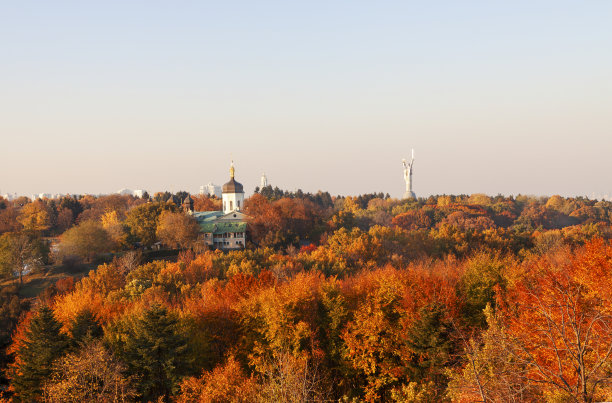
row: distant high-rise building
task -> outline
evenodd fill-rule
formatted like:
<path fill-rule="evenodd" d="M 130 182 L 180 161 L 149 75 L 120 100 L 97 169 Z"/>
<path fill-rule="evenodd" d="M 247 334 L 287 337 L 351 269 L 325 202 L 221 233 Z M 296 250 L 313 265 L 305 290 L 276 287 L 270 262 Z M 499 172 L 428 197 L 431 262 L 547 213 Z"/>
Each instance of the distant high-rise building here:
<path fill-rule="evenodd" d="M 116 192 L 117 194 L 124 195 L 130 195 L 135 197 L 142 198 L 144 194 L 146 191 L 142 189 L 133 190 L 124 188 Z"/>
<path fill-rule="evenodd" d="M 30 200 L 35 201 L 33 200 L 42 199 L 58 199 L 64 196 L 63 194 L 39 193 L 37 194 L 33 194 L 29 196 Z M 21 197 L 21 196 L 16 193 L 8 193 L 0 195 L 1 198 L 11 201 Z"/>
<path fill-rule="evenodd" d="M 39 199 L 58 199 L 62 197 L 62 195 L 60 194 L 42 193 L 38 193 L 40 194 L 35 194 L 31 195 L 30 199 L 33 201 Z"/>
<path fill-rule="evenodd" d="M 215 196 L 220 199 L 222 195 L 222 192 L 221 187 L 213 184 L 214 183 L 208 183 L 210 184 L 200 186 L 200 195 L 205 195 L 210 197 Z"/>
<path fill-rule="evenodd" d="M 265 173 L 263 173 L 261 179 L 260 188 L 264 188 L 264 187 L 268 186 L 268 181 Z"/>

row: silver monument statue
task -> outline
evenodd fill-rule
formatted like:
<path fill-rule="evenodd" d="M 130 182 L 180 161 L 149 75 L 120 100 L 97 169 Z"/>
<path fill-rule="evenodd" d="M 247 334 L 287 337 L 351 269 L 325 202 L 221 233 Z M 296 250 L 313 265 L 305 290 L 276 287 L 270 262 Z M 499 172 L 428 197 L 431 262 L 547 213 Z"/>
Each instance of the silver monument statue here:
<path fill-rule="evenodd" d="M 412 149 L 412 155 L 410 163 L 408 165 L 405 159 L 403 159 L 404 173 L 404 177 L 406 184 L 406 190 L 403 196 L 403 199 L 409 199 L 411 198 L 416 199 L 416 196 L 412 189 L 412 178 L 414 159 L 414 149 Z"/>

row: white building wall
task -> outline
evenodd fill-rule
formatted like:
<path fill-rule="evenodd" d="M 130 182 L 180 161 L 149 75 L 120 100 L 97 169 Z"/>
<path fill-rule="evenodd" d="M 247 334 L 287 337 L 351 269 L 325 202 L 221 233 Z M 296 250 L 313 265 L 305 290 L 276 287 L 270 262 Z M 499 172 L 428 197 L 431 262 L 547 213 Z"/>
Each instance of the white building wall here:
<path fill-rule="evenodd" d="M 223 207 L 223 212 L 226 214 L 236 210 L 241 211 L 244 207 L 244 193 L 223 193 L 222 197 Z"/>
<path fill-rule="evenodd" d="M 246 234 L 243 232 L 234 233 L 222 234 L 218 234 L 206 233 L 204 238 L 207 245 L 214 248 L 225 249 L 237 249 L 244 248 L 246 243 Z"/>

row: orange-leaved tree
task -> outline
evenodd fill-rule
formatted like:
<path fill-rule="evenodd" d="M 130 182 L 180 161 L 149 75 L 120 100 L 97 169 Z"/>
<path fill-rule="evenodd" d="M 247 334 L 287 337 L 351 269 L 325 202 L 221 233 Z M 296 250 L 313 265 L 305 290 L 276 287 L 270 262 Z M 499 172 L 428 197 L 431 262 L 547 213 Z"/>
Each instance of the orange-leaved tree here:
<path fill-rule="evenodd" d="M 257 385 L 253 377 L 247 377 L 239 364 L 234 358 L 230 356 L 225 364 L 217 366 L 212 372 L 204 372 L 202 376 L 198 378 L 194 377 L 185 378 L 180 385 L 180 393 L 177 397 L 177 402 L 182 403 L 192 402 L 196 401 L 204 403 L 208 403 L 224 401 L 241 402 L 247 403 L 255 400 L 257 389 Z"/>
<path fill-rule="evenodd" d="M 601 240 L 595 240 L 573 251 L 566 249 L 536 259 L 518 270 L 510 281 L 513 285 L 502 297 L 501 316 L 506 329 L 511 354 L 517 364 L 526 369 L 524 380 L 540 384 L 544 392 L 555 398 L 584 402 L 611 398 L 612 366 L 612 299 L 609 291 L 612 284 L 612 245 Z"/>
<path fill-rule="evenodd" d="M 426 268 L 414 267 L 408 270 L 400 270 L 387 267 L 373 272 L 366 272 L 350 281 L 354 290 L 346 292 L 348 305 L 357 304 L 352 320 L 348 322 L 341 336 L 345 344 L 345 360 L 356 371 L 353 375 L 363 392 L 363 397 L 368 401 L 388 400 L 394 396 L 408 395 L 413 392 L 418 395 L 427 394 L 432 399 L 441 399 L 446 381 L 443 368 L 449 362 L 453 347 L 452 338 L 452 323 L 458 312 L 453 282 L 444 278 L 436 268 Z"/>

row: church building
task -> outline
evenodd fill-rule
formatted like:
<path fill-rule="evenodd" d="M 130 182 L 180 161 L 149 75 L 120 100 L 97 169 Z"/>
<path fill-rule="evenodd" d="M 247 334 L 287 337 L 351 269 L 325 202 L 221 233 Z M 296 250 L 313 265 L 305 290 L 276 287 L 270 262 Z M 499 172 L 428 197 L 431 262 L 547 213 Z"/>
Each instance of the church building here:
<path fill-rule="evenodd" d="M 230 178 L 229 182 L 225 183 L 222 188 L 222 205 L 223 211 L 211 211 L 197 212 L 193 211 L 193 205 L 190 196 L 185 201 L 183 206 L 197 221 L 201 231 L 204 235 L 204 239 L 210 247 L 224 250 L 241 249 L 245 247 L 246 239 L 247 215 L 241 212 L 244 207 L 244 192 L 242 184 L 235 180 L 235 169 L 232 161 L 230 169 Z"/>

